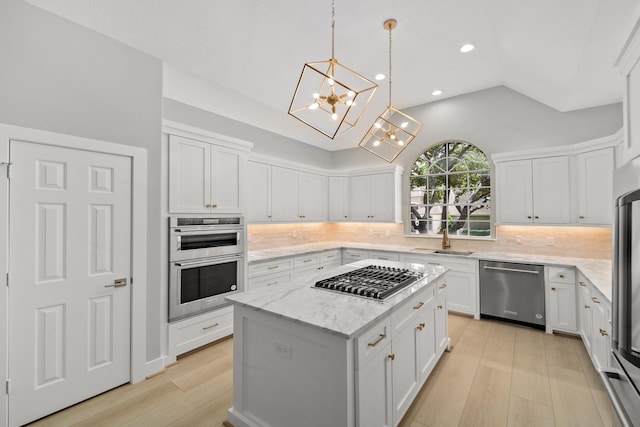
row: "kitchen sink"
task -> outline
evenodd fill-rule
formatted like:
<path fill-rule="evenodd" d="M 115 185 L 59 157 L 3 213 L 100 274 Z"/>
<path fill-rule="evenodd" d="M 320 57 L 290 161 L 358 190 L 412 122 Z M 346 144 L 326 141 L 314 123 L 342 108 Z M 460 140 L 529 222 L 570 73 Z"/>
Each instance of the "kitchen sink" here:
<path fill-rule="evenodd" d="M 472 254 L 474 252 L 470 251 L 466 251 L 444 250 L 434 250 L 430 248 L 415 248 L 411 250 L 413 251 L 411 252 L 427 252 L 437 254 L 456 255 L 463 256 L 467 256 Z"/>

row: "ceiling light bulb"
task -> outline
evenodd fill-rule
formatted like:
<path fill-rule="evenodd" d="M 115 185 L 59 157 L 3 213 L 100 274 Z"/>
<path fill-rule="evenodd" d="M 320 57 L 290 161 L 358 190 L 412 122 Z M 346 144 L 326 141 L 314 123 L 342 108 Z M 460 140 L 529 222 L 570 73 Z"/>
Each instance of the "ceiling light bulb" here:
<path fill-rule="evenodd" d="M 328 84 L 332 86 L 333 86 L 335 82 L 334 81 L 333 79 L 329 78 L 328 80 Z"/>
<path fill-rule="evenodd" d="M 351 100 L 347 100 L 345 104 L 348 106 L 351 106 L 353 103 L 353 101 Z"/>
<path fill-rule="evenodd" d="M 314 103 L 312 103 L 309 107 L 310 110 L 314 110 L 318 108 L 319 106 L 320 105 L 316 102 Z"/>
<path fill-rule="evenodd" d="M 383 126 L 379 123 L 377 121 L 374 125 L 374 128 L 375 126 L 378 130 L 379 129 Z"/>
<path fill-rule="evenodd" d="M 375 76 L 375 79 L 379 81 L 385 79 L 386 76 L 384 74 L 380 73 Z"/>
<path fill-rule="evenodd" d="M 356 95 L 355 92 L 354 92 L 350 90 L 350 91 L 347 92 L 347 96 L 350 97 L 354 97 Z"/>
<path fill-rule="evenodd" d="M 438 89 L 436 91 L 435 89 L 432 93 L 433 96 L 437 96 L 442 94 L 442 91 Z"/>
<path fill-rule="evenodd" d="M 381 143 L 379 142 L 381 141 L 378 140 L 374 141 L 373 145 L 376 146 L 377 146 Z"/>
<path fill-rule="evenodd" d="M 472 44 L 469 43 L 465 44 L 460 48 L 460 52 L 465 53 L 471 52 L 476 47 Z"/>
<path fill-rule="evenodd" d="M 401 128 L 406 128 L 408 126 L 408 122 L 404 122 L 401 124 Z"/>
<path fill-rule="evenodd" d="M 396 141 L 399 143 L 397 144 L 401 146 L 404 145 L 404 142 L 401 140 Z"/>
<path fill-rule="evenodd" d="M 390 139 L 395 140 L 396 136 L 395 138 L 395 134 L 391 134 L 390 137 Z"/>
<path fill-rule="evenodd" d="M 318 93 L 314 93 L 313 96 L 314 99 L 318 99 L 320 96 L 320 94 Z"/>
<path fill-rule="evenodd" d="M 338 113 L 333 113 L 332 115 L 331 113 L 331 117 L 333 120 L 337 120 L 338 115 L 336 114 Z"/>

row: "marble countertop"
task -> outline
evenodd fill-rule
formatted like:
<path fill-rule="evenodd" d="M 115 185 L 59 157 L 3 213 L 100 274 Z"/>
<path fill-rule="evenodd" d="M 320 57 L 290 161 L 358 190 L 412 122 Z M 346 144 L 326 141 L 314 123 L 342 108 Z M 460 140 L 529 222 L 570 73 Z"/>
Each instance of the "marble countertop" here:
<path fill-rule="evenodd" d="M 541 264 L 556 266 L 576 266 L 609 302 L 612 298 L 612 264 L 610 260 L 604 260 L 524 254 L 493 252 L 475 252 L 463 258 Z M 451 257 L 457 257 L 461 255 L 447 255 L 435 254 L 424 249 L 417 251 L 415 247 L 392 245 L 331 241 L 325 242 L 284 247 L 265 250 L 249 251 L 248 256 L 248 262 L 251 263 L 298 255 L 306 254 L 328 250 L 345 248 L 399 252 L 409 254 L 416 254 Z"/>
<path fill-rule="evenodd" d="M 306 279 L 276 286 L 266 287 L 244 292 L 227 297 L 228 301 L 282 317 L 350 339 L 360 334 L 375 322 L 390 314 L 393 309 L 420 290 L 432 286 L 439 277 L 447 271 L 442 266 L 420 266 L 408 263 L 376 260 L 377 265 L 405 268 L 426 273 L 425 278 L 382 301 L 333 292 L 312 287 L 316 281 L 361 268 L 371 263 L 364 260 L 336 267 Z"/>

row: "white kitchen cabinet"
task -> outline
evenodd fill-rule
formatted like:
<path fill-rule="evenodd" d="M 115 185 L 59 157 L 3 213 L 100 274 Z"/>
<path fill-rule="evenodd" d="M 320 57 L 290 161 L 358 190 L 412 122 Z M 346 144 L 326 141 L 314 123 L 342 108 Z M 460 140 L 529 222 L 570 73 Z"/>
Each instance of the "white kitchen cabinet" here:
<path fill-rule="evenodd" d="M 478 262 L 476 259 L 471 259 L 460 257 L 450 257 L 439 255 L 404 254 L 400 256 L 400 261 L 424 264 L 429 265 L 440 265 L 449 269 L 447 276 L 447 303 L 448 310 L 455 312 L 472 315 L 476 318 L 479 318 L 477 272 Z"/>
<path fill-rule="evenodd" d="M 332 176 L 328 178 L 329 196 L 328 209 L 329 211 L 328 216 L 330 221 L 348 221 L 350 218 L 350 214 L 349 210 L 350 206 L 349 191 L 349 178 L 344 176 L 338 177 Z"/>
<path fill-rule="evenodd" d="M 450 272 L 447 272 L 447 275 L 438 283 L 436 291 L 436 299 L 434 312 L 435 324 L 435 348 L 436 354 L 441 354 L 449 348 L 450 340 L 448 334 L 448 302 L 450 290 L 448 284 L 450 282 L 448 278 Z"/>
<path fill-rule="evenodd" d="M 348 264 L 353 262 L 362 260 L 370 258 L 369 251 L 360 249 L 343 248 L 342 253 L 342 264 Z"/>
<path fill-rule="evenodd" d="M 592 308 L 594 303 L 591 299 L 591 288 L 590 284 L 582 274 L 578 274 L 578 296 L 579 330 L 583 343 L 588 354 L 592 355 L 593 329 L 593 321 Z"/>
<path fill-rule="evenodd" d="M 326 220 L 326 177 L 314 174 L 310 174 L 296 170 L 272 166 L 271 175 L 271 205 L 272 221 L 285 222 L 312 221 L 319 221 Z"/>
<path fill-rule="evenodd" d="M 270 222 L 272 217 L 271 210 L 271 166 L 263 163 L 258 162 L 248 161 L 247 166 L 247 220 L 249 223 L 264 222 Z"/>
<path fill-rule="evenodd" d="M 496 174 L 497 210 L 498 222 L 502 224 L 568 224 L 570 220 L 570 192 L 569 163 L 567 155 L 526 160 L 517 160 L 500 162 L 496 163 Z"/>
<path fill-rule="evenodd" d="M 392 411 L 392 415 L 394 423 L 400 420 L 411 404 L 420 387 L 420 374 L 418 364 L 418 351 L 420 344 L 421 333 L 424 329 L 420 330 L 421 325 L 418 325 L 418 317 L 413 317 L 414 322 L 408 325 L 396 334 L 393 335 L 392 344 L 392 400 L 393 404 Z M 433 305 L 430 309 L 433 313 Z"/>
<path fill-rule="evenodd" d="M 199 347 L 230 335 L 233 333 L 233 306 L 226 306 L 221 308 L 168 324 L 168 355 L 173 361 L 179 355 Z"/>
<path fill-rule="evenodd" d="M 366 175 L 360 175 L 351 177 L 351 186 L 350 190 L 351 204 L 351 220 L 356 221 L 379 222 L 401 222 L 401 204 L 400 200 L 401 184 L 400 180 L 401 174 L 391 172 Z"/>
<path fill-rule="evenodd" d="M 578 176 L 577 180 L 578 196 L 578 223 L 586 225 L 611 225 L 613 212 L 613 182 L 614 160 L 614 149 L 611 147 L 577 154 Z"/>
<path fill-rule="evenodd" d="M 549 303 L 547 325 L 547 329 L 576 333 L 577 329 L 576 302 L 575 268 L 547 267 L 548 275 L 547 287 L 549 294 Z"/>
<path fill-rule="evenodd" d="M 285 257 L 273 260 L 269 260 L 257 262 L 248 263 L 248 269 L 247 290 L 251 290 L 266 286 L 276 285 L 289 282 L 294 278 L 294 257 Z"/>
<path fill-rule="evenodd" d="M 380 345 L 380 351 L 374 354 L 356 373 L 358 409 L 356 416 L 356 425 L 360 426 L 383 427 L 393 427 L 392 408 L 392 386 L 391 343 L 389 338 L 385 343 Z M 375 343 L 375 339 L 370 342 Z"/>
<path fill-rule="evenodd" d="M 597 371 L 601 371 L 610 367 L 611 363 L 610 359 L 611 355 L 611 336 L 610 307 L 609 303 L 597 296 L 592 296 L 593 306 L 592 315 L 593 327 L 592 350 L 592 360 Z"/>
<path fill-rule="evenodd" d="M 170 135 L 169 140 L 169 213 L 235 213 L 242 214 L 244 210 L 246 153 L 241 151 L 205 142 L 174 135 Z"/>
<path fill-rule="evenodd" d="M 634 25 L 626 27 L 631 29 L 623 45 L 623 48 L 618 57 L 616 65 L 619 70 L 624 82 L 623 97 L 623 116 L 624 142 L 622 152 L 623 158 L 620 164 L 623 164 L 632 159 L 640 155 L 640 69 L 640 25 L 634 21 Z M 637 22 L 639 14 L 637 10 L 633 17 Z"/>

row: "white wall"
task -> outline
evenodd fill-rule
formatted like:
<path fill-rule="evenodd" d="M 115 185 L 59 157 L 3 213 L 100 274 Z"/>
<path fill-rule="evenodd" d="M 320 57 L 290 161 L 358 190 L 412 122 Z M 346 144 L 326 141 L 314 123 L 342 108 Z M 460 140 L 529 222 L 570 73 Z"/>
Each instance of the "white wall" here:
<path fill-rule="evenodd" d="M 18 0 L 0 0 L 0 122 L 15 125 L 146 148 L 148 152 L 148 256 L 147 359 L 152 360 L 161 355 L 159 312 L 160 294 L 165 285 L 159 280 L 159 268 L 165 268 L 159 257 L 160 201 L 160 154 L 162 75 L 162 66 L 159 60 L 74 23 Z"/>

